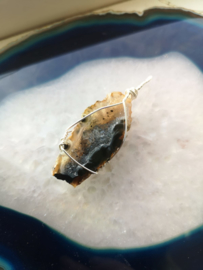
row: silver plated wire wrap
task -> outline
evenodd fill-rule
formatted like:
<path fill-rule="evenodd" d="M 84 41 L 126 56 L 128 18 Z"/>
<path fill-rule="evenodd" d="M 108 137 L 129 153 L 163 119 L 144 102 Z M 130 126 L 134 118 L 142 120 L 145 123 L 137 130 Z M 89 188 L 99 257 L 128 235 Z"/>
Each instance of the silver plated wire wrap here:
<path fill-rule="evenodd" d="M 65 153 L 69 158 L 84 169 L 88 171 L 93 174 L 99 174 L 96 172 L 91 170 L 80 163 L 76 160 L 66 151 L 64 147 L 65 145 L 65 139 L 67 136 L 71 131 L 70 129 L 74 127 L 74 126 L 88 117 L 93 114 L 101 110 L 119 105 L 123 104 L 124 113 L 125 119 L 125 127 L 123 143 L 125 141 L 127 134 L 127 125 L 128 127 L 127 118 L 127 114 L 126 101 L 130 94 L 132 100 L 136 98 L 137 98 L 138 92 L 138 90 L 142 88 L 142 86 L 143 86 L 152 79 L 152 76 L 149 76 L 148 78 L 135 88 L 133 87 L 126 90 L 126 93 L 124 98 L 122 102 L 111 105 L 105 106 L 98 109 L 90 113 L 79 120 L 75 122 L 75 123 L 68 127 L 63 138 L 62 137 L 61 142 L 59 145 L 59 149 Z"/>

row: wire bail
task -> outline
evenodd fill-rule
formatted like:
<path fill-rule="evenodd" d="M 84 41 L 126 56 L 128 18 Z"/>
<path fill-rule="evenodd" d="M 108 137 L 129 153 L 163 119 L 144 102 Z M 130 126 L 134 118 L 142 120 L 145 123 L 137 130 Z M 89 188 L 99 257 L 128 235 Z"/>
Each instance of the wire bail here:
<path fill-rule="evenodd" d="M 130 94 L 132 100 L 136 99 L 138 95 L 138 91 L 148 82 L 152 79 L 152 76 L 149 76 L 148 78 L 135 88 L 134 87 L 130 88 L 125 91 L 125 96 L 122 102 L 106 106 L 100 108 L 90 113 L 79 120 L 77 121 L 69 127 L 67 129 L 64 136 L 61 140 L 61 144 L 60 142 L 59 147 L 60 151 L 62 151 L 73 161 L 84 169 L 93 174 L 99 174 L 96 172 L 91 170 L 80 163 L 76 160 L 68 153 L 64 147 L 69 144 L 65 144 L 65 140 L 69 133 L 71 133 L 71 131 L 70 129 L 74 127 L 77 124 L 85 119 L 89 116 L 101 110 L 123 104 L 124 113 L 125 121 L 125 128 L 123 142 L 125 141 L 127 134 L 127 114 L 126 101 Z"/>

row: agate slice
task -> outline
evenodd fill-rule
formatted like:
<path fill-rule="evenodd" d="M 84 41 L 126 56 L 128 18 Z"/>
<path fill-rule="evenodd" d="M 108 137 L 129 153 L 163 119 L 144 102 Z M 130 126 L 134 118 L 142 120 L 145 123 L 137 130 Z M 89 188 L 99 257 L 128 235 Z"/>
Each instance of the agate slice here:
<path fill-rule="evenodd" d="M 125 131 L 125 117 L 123 104 L 121 104 L 116 106 L 103 109 L 92 114 L 77 124 L 72 131 L 70 136 L 67 134 L 63 140 L 63 146 L 66 152 L 77 161 L 84 166 L 92 171 L 97 172 L 102 167 L 111 159 L 113 158 L 120 148 L 123 142 Z M 57 178 L 65 181 L 75 187 L 80 184 L 90 176 L 91 172 L 88 171 L 80 166 L 62 151 L 61 152 L 58 157 L 52 174 Z M 83 117 L 100 108 L 122 102 L 126 96 L 120 92 L 113 92 L 106 97 L 103 101 L 98 101 L 93 105 L 87 108 L 83 113 Z M 129 130 L 131 125 L 131 94 L 125 101 L 127 121 L 127 130 Z"/>

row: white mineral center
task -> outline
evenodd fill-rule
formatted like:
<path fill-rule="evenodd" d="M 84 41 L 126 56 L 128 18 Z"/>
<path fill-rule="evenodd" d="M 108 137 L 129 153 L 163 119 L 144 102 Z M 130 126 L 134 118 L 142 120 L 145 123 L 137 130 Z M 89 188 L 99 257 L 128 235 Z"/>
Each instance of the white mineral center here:
<path fill-rule="evenodd" d="M 81 64 L 54 81 L 11 95 L 0 103 L 0 187 L 0 204 L 4 206 L 35 217 L 72 239 L 87 246 L 102 248 L 111 247 L 123 248 L 148 246 L 163 242 L 188 232 L 203 224 L 203 80 L 203 76 L 200 70 L 188 59 L 177 53 L 170 53 L 160 57 L 149 59 L 121 58 L 97 60 Z M 59 152 L 58 145 L 67 127 L 80 118 L 84 110 L 98 100 L 103 100 L 109 92 L 120 91 L 124 93 L 126 88 L 138 85 L 150 75 L 154 76 L 152 80 L 140 90 L 138 97 L 133 102 L 132 125 L 125 142 L 121 149 L 108 165 L 101 170 L 98 175 L 93 175 L 79 186 L 74 188 L 69 184 L 52 176 L 51 172 Z"/>

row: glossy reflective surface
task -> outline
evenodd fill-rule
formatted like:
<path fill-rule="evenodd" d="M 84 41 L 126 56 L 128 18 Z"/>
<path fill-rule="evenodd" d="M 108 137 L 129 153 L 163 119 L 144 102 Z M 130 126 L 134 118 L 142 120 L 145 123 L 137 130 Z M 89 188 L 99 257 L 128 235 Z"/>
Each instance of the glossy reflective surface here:
<path fill-rule="evenodd" d="M 2 100 L 10 94 L 53 80 L 79 64 L 94 59 L 126 56 L 142 58 L 158 56 L 167 52 L 174 51 L 182 53 L 203 70 L 203 56 L 202 52 L 203 32 L 203 24 L 202 19 L 182 20 L 179 14 L 170 14 L 170 18 L 164 20 L 164 15 L 157 14 L 150 20 L 146 19 L 138 22 L 134 16 L 113 21 L 105 18 L 99 24 L 96 18 L 85 26 L 76 25 L 69 30 L 60 32 L 60 37 L 50 33 L 49 39 L 45 39 L 40 41 L 36 39 L 30 44 L 20 46 L 9 55 L 5 56 L 0 65 L 2 76 L 0 83 L 0 96 Z M 86 248 L 69 240 L 40 222 L 32 218 L 1 207 L 0 212 L 0 266 L 4 269 L 122 269 L 189 269 L 201 270 L 203 266 L 203 229 L 201 228 L 170 242 L 148 248 L 119 250 L 99 250 Z M 65 55 L 32 65 L 5 77 L 5 72 L 11 72 L 14 68 L 18 68 L 25 64 L 36 62 L 41 59 L 52 56 L 55 50 L 59 53 L 67 52 L 67 47 L 62 48 L 63 40 L 66 45 L 68 40 L 72 40 L 71 51 L 77 47 L 77 51 L 69 52 Z M 124 35 L 126 36 L 86 48 L 81 48 L 96 42 Z M 81 33 L 85 33 L 85 41 L 81 37 Z M 44 50 L 50 45 L 50 51 Z M 152 29 L 146 33 L 145 29 Z M 5 181 L 2 176 L 1 181 Z"/>

